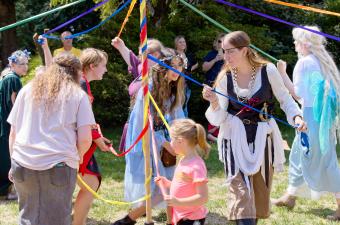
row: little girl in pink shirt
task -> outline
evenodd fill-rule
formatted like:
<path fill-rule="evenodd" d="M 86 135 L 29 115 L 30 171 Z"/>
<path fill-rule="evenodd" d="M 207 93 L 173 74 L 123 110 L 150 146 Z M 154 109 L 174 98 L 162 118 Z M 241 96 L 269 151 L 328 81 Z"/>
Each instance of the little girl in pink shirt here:
<path fill-rule="evenodd" d="M 208 211 L 204 204 L 208 201 L 207 170 L 205 164 L 197 151 L 202 150 L 202 155 L 207 156 L 210 150 L 210 146 L 206 140 L 206 134 L 202 125 L 196 123 L 190 119 L 178 119 L 173 122 L 170 129 L 171 145 L 177 155 L 182 156 L 176 168 L 173 180 L 171 181 L 161 176 L 154 178 L 157 184 L 166 188 L 170 188 L 170 195 L 165 195 L 164 198 L 168 205 L 173 207 L 172 221 L 174 225 L 203 225 Z"/>

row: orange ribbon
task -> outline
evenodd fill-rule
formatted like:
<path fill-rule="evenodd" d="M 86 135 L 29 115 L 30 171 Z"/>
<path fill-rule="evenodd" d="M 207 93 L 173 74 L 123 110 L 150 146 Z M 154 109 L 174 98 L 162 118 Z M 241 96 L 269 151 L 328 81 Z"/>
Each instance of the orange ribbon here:
<path fill-rule="evenodd" d="M 117 36 L 120 37 L 121 34 L 125 26 L 128 21 L 129 16 L 130 16 L 135 5 L 137 1 L 138 0 L 132 0 L 131 4 L 130 5 L 129 9 L 125 18 L 123 22 L 119 32 Z"/>
<path fill-rule="evenodd" d="M 325 14 L 337 16 L 340 16 L 340 13 L 333 12 L 316 8 L 300 5 L 292 3 L 289 3 L 277 0 L 263 0 L 270 3 L 282 5 L 295 8 L 311 11 Z"/>

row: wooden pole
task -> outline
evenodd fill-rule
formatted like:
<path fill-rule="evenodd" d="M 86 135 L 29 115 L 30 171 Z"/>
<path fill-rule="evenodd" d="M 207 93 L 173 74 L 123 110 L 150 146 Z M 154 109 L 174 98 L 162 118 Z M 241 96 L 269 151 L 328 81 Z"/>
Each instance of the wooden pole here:
<path fill-rule="evenodd" d="M 142 52 L 142 85 L 144 97 L 143 105 L 144 109 L 143 126 L 145 127 L 146 123 L 148 123 L 149 96 L 148 93 L 149 92 L 148 87 L 148 70 L 147 51 L 146 53 L 147 45 L 147 28 L 146 5 L 146 0 L 140 0 L 140 45 Z M 151 193 L 151 184 L 149 179 L 151 171 L 150 168 L 150 134 L 148 129 L 142 140 L 143 149 L 145 162 L 145 181 L 149 181 L 145 183 L 145 194 L 150 197 Z M 152 219 L 151 202 L 151 198 L 146 199 L 146 220 L 145 225 L 152 225 L 153 223 Z"/>

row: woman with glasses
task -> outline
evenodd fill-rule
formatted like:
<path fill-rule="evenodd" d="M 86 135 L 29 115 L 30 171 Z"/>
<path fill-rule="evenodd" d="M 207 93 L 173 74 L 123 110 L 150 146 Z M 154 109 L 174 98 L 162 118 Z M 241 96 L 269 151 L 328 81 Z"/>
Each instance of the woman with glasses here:
<path fill-rule="evenodd" d="M 202 66 L 202 70 L 207 73 L 205 75 L 206 80 L 205 82 L 209 85 L 211 86 L 214 82 L 224 63 L 222 49 L 221 49 L 223 38 L 226 35 L 222 33 L 218 34 L 214 41 L 213 46 L 213 50 L 212 50 L 204 57 Z"/>
<path fill-rule="evenodd" d="M 285 195 L 273 202 L 276 206 L 284 206 L 290 208 L 294 208 L 297 196 L 310 197 L 314 199 L 318 199 L 321 193 L 319 192 L 329 192 L 335 195 L 338 208 L 333 215 L 328 216 L 328 219 L 335 220 L 340 220 L 340 170 L 337 158 L 336 147 L 336 131 L 340 131 L 340 80 L 339 71 L 334 61 L 325 48 L 326 40 L 323 36 L 304 30 L 300 28 L 295 28 L 292 33 L 295 41 L 295 49 L 298 55 L 299 59 L 294 68 L 293 77 L 293 83 L 286 73 L 286 63 L 281 60 L 278 64 L 278 68 L 284 81 L 286 86 L 294 97 L 302 105 L 303 115 L 309 126 L 308 134 L 309 140 L 309 148 L 305 148 L 299 143 L 300 138 L 299 134 L 295 137 L 290 154 L 289 163 L 289 184 Z M 313 30 L 320 31 L 318 27 L 307 27 Z"/>
<path fill-rule="evenodd" d="M 19 50 L 12 53 L 10 57 L 8 58 L 9 62 L 9 67 L 4 70 L 1 74 L 0 83 L 0 161 L 1 159 L 0 168 L 0 195 L 6 199 L 12 200 L 17 198 L 14 188 L 10 188 L 11 184 L 12 184 L 8 178 L 8 173 L 10 169 L 11 164 L 10 160 L 9 147 L 9 142 L 8 142 L 10 130 L 10 124 L 6 121 L 13 106 L 15 100 L 18 93 L 22 87 L 22 84 L 20 80 L 21 77 L 26 75 L 28 70 L 28 62 L 30 53 L 26 50 L 23 51 Z"/>
<path fill-rule="evenodd" d="M 184 100 L 184 78 L 179 76 L 178 74 L 159 65 L 155 65 L 149 72 L 150 80 L 149 89 L 158 106 L 169 123 L 175 119 L 183 118 L 184 114 L 182 108 Z M 124 181 L 125 200 L 130 202 L 136 200 L 145 196 L 145 178 L 144 159 L 141 141 L 125 156 L 126 162 Z M 140 134 L 143 128 L 143 91 L 141 88 L 137 95 L 136 100 L 129 118 L 126 139 L 126 146 L 131 146 Z M 175 155 L 169 143 L 169 137 L 166 128 L 155 109 L 151 106 L 151 110 L 153 121 L 153 127 L 157 149 L 158 152 L 167 150 L 170 154 Z M 113 225 L 132 225 L 136 224 L 136 220 L 145 214 L 146 210 L 144 201 L 134 205 L 128 214 L 123 218 L 113 223 Z M 163 202 L 163 197 L 161 191 L 155 184 L 154 179 L 156 175 L 156 168 L 153 154 L 152 145 L 150 144 L 152 173 L 151 184 L 151 203 L 153 208 L 159 205 Z M 184 60 L 179 56 L 171 53 L 160 59 L 165 63 L 182 72 L 184 69 Z M 172 180 L 175 165 L 166 164 L 159 160 L 158 167 L 160 175 L 167 177 L 167 179 Z M 171 224 L 171 211 L 168 207 L 167 214 L 167 224 Z"/>
<path fill-rule="evenodd" d="M 184 36 L 180 35 L 175 37 L 175 49 L 177 53 L 178 54 L 183 58 L 185 67 L 185 71 L 186 75 L 191 75 L 193 71 L 197 69 L 198 67 L 198 63 L 194 54 L 190 53 L 187 52 L 187 46 L 186 41 Z M 186 117 L 188 117 L 188 102 L 190 98 L 191 92 L 191 90 L 189 84 L 191 82 L 186 82 L 185 85 L 185 102 L 183 106 L 183 109 Z"/>
<path fill-rule="evenodd" d="M 212 91 L 210 87 L 206 86 L 203 91 L 203 98 L 210 102 L 210 106 L 206 112 L 206 116 L 210 123 L 216 126 L 220 126 L 218 141 L 219 157 L 224 163 L 227 176 L 228 192 L 227 197 L 228 219 L 235 221 L 237 225 L 255 225 L 258 219 L 268 218 L 270 214 L 270 194 L 273 172 L 283 170 L 284 156 L 283 141 L 278 127 L 274 119 L 260 113 L 255 110 L 245 107 L 241 103 L 249 105 L 261 112 L 272 115 L 275 98 L 279 101 L 281 107 L 286 114 L 288 122 L 293 126 L 298 126 L 299 131 L 305 130 L 306 126 L 302 118 L 300 109 L 287 90 L 279 73 L 275 66 L 259 57 L 250 47 L 250 37 L 243 31 L 230 32 L 225 36 L 222 45 L 225 63 L 215 83 L 216 90 L 225 95 L 230 96 L 231 100 Z"/>

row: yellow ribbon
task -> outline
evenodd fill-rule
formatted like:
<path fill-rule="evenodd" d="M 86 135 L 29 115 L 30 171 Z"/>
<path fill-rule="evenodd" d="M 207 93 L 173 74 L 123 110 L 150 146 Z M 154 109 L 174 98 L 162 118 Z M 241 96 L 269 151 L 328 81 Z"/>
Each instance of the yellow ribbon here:
<path fill-rule="evenodd" d="M 312 11 L 325 14 L 337 16 L 340 16 L 340 13 L 333 12 L 316 8 L 300 5 L 292 3 L 289 3 L 277 0 L 263 0 L 270 3 L 282 5 L 295 8 L 311 11 Z"/>
<path fill-rule="evenodd" d="M 167 129 L 168 129 L 169 132 L 170 128 L 170 127 L 166 120 L 161 111 L 157 105 L 155 101 L 150 93 L 150 91 L 148 94 L 150 99 L 159 115 Z"/>
<path fill-rule="evenodd" d="M 126 202 L 118 201 L 108 200 L 102 197 L 95 191 L 89 186 L 88 186 L 78 173 L 77 177 L 78 181 L 96 198 L 105 202 L 109 204 L 116 205 L 130 205 L 138 203 L 146 200 L 150 198 L 151 196 L 152 195 L 147 195 L 143 197 L 132 202 Z M 149 177 L 145 182 L 145 183 L 149 183 L 151 179 L 151 175 L 152 173 L 150 171 L 150 175 Z"/>
<path fill-rule="evenodd" d="M 130 5 L 129 9 L 125 18 L 123 22 L 119 32 L 117 36 L 120 37 L 121 34 L 125 26 L 128 21 L 128 19 L 133 10 L 134 7 L 137 1 L 138 0 L 132 0 L 131 4 Z"/>

